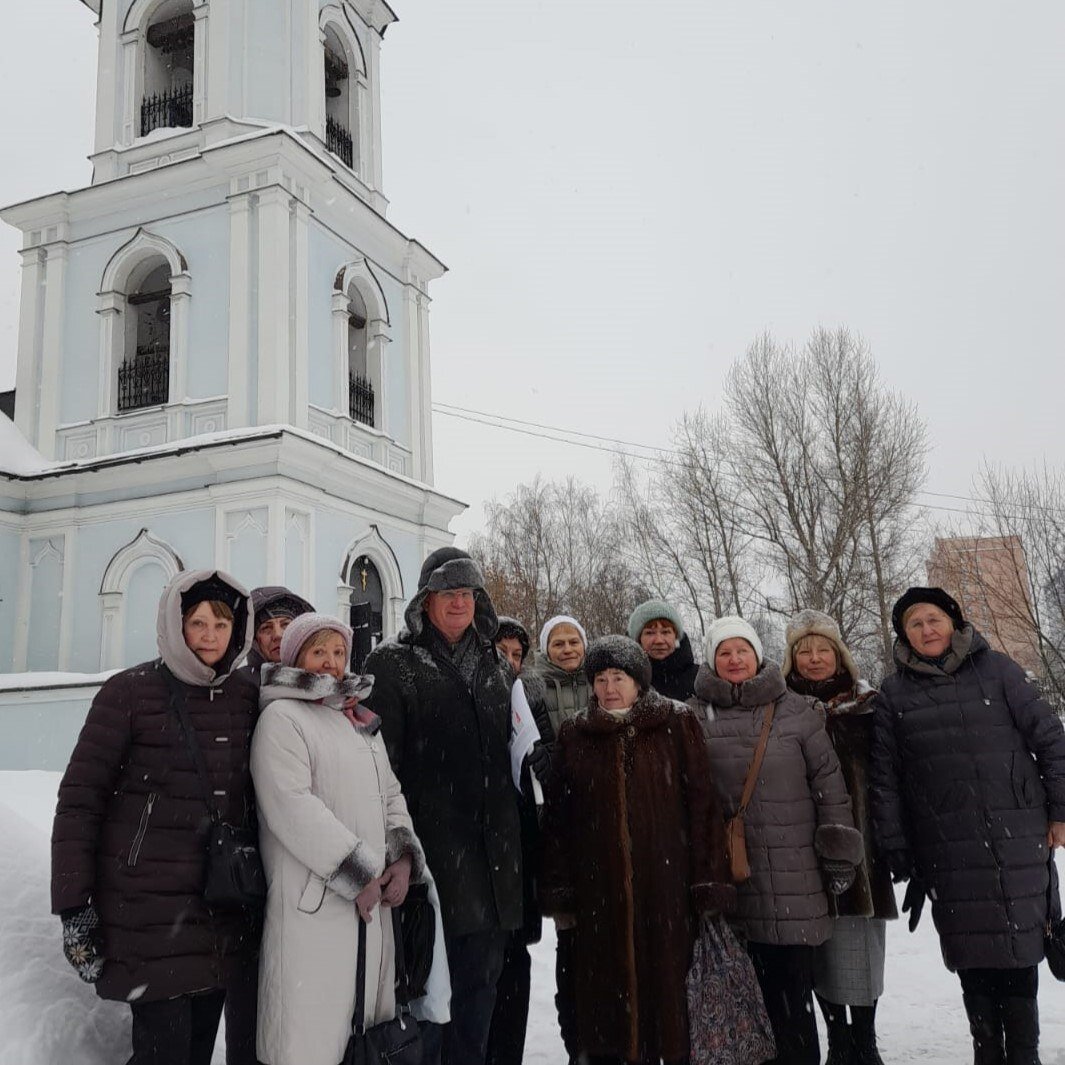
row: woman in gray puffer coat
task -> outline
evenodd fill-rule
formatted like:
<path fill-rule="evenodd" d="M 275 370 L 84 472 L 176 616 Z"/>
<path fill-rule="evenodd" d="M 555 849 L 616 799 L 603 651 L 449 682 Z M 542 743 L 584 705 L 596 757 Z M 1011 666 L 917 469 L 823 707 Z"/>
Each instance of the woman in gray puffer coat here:
<path fill-rule="evenodd" d="M 1061 721 L 1020 666 L 1006 655 L 993 650 L 962 614 L 959 604 L 941 588 L 910 588 L 896 603 L 891 617 L 897 636 L 894 650 L 897 672 L 883 681 L 876 705 L 871 773 L 872 818 L 877 843 L 897 879 L 910 879 L 907 900 L 917 900 L 911 928 L 928 893 L 946 967 L 959 973 L 978 1065 L 1038 1065 L 1037 967 L 1044 954 L 1049 847 L 1065 845 L 1065 734 Z"/>
<path fill-rule="evenodd" d="M 695 680 L 695 709 L 704 715 L 713 777 L 720 791 L 727 818 L 735 815 L 768 709 L 775 708 L 764 759 L 745 818 L 746 847 L 752 877 L 739 885 L 735 922 L 746 937 L 776 1041 L 778 1065 L 816 1065 L 821 1060 L 812 1000 L 813 950 L 832 933 L 827 891 L 838 895 L 850 886 L 863 855 L 862 837 L 853 827 L 851 805 L 838 761 L 814 701 L 788 691 L 779 667 L 763 660 L 760 640 L 752 627 L 740 617 L 725 617 L 713 622 L 706 640 L 706 660 Z"/>

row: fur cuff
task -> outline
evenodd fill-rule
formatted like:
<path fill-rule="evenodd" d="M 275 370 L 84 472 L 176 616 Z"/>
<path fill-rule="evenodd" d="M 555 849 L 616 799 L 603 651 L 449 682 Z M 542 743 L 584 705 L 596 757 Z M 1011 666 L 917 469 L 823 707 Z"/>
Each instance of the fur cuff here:
<path fill-rule="evenodd" d="M 414 884 L 423 880 L 425 868 L 424 856 L 418 841 L 411 830 L 402 825 L 388 830 L 386 836 L 385 866 L 387 867 L 404 856 L 409 855 L 411 859 L 411 869 L 410 882 Z"/>
<path fill-rule="evenodd" d="M 709 911 L 723 913 L 731 913 L 735 907 L 737 894 L 734 886 L 730 884 L 708 882 L 691 885 L 691 899 L 694 909 L 700 913 Z"/>
<path fill-rule="evenodd" d="M 818 827 L 815 836 L 815 851 L 820 857 L 848 862 L 856 866 L 862 862 L 864 857 L 864 844 L 862 835 L 856 829 L 842 825 L 826 824 Z"/>
<path fill-rule="evenodd" d="M 383 862 L 370 848 L 360 842 L 350 854 L 343 859 L 335 873 L 327 879 L 327 886 L 342 897 L 353 901 L 366 885 L 383 871 Z"/>

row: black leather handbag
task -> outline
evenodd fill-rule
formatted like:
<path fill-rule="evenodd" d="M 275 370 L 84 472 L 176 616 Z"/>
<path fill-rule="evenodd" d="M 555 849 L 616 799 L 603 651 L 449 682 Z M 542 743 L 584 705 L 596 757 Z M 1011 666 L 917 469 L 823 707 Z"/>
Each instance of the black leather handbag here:
<path fill-rule="evenodd" d="M 260 909 L 265 904 L 267 885 L 258 844 L 258 833 L 255 827 L 238 827 L 223 821 L 212 799 L 210 780 L 203 754 L 197 742 L 176 678 L 164 667 L 163 671 L 170 689 L 170 705 L 176 717 L 203 791 L 203 800 L 210 818 L 210 828 L 207 844 L 203 898 L 214 909 Z"/>
<path fill-rule="evenodd" d="M 410 1011 L 410 994 L 405 962 L 400 915 L 395 907 L 391 911 L 395 950 L 396 991 L 396 1017 L 367 1029 L 365 1024 L 366 964 L 366 926 L 360 915 L 356 975 L 356 998 L 352 1030 L 341 1065 L 421 1065 L 423 1050 L 419 1028 Z"/>
<path fill-rule="evenodd" d="M 1052 850 L 1051 852 L 1049 871 L 1047 927 L 1044 946 L 1047 964 L 1055 978 L 1060 981 L 1065 981 L 1065 922 L 1062 918 L 1062 909 L 1057 871 Z"/>
<path fill-rule="evenodd" d="M 435 911 L 428 897 L 428 886 L 424 882 L 410 885 L 404 902 L 397 910 L 400 919 L 409 1001 L 414 1001 L 424 996 L 434 957 L 436 926 Z"/>

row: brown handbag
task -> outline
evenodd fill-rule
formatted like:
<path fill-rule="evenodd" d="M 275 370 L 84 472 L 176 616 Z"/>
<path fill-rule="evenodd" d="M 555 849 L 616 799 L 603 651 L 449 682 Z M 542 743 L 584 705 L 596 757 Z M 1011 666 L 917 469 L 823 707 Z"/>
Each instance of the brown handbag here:
<path fill-rule="evenodd" d="M 755 788 L 758 776 L 764 757 L 775 712 L 775 704 L 769 704 L 765 709 L 764 721 L 751 763 L 748 768 L 739 806 L 735 815 L 726 822 L 725 829 L 726 854 L 734 883 L 742 883 L 748 880 L 751 875 L 747 855 L 744 818 Z"/>

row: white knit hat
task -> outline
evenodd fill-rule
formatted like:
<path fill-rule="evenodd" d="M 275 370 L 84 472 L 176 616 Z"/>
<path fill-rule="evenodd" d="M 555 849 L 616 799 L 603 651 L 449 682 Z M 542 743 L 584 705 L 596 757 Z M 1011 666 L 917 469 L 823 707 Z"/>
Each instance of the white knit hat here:
<path fill-rule="evenodd" d="M 740 616 L 725 616 L 712 622 L 705 641 L 706 662 L 712 671 L 714 667 L 715 655 L 719 645 L 727 639 L 739 637 L 747 641 L 754 650 L 760 667 L 763 661 L 763 649 L 759 636 L 751 625 Z"/>
<path fill-rule="evenodd" d="M 568 624 L 572 626 L 578 631 L 585 649 L 587 649 L 588 641 L 586 633 L 582 625 L 574 617 L 567 615 L 557 615 L 546 621 L 540 632 L 539 639 L 539 647 L 542 654 L 547 655 L 547 646 L 550 635 L 554 628 L 561 624 Z"/>

